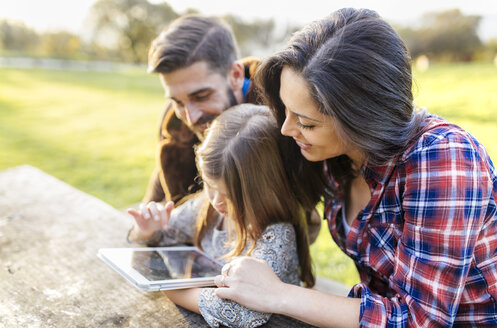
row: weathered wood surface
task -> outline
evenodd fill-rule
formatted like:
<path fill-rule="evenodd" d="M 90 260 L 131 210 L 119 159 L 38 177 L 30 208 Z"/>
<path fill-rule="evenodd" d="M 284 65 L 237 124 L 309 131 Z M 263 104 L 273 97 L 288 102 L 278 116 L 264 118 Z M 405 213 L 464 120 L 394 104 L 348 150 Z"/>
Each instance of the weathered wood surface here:
<path fill-rule="evenodd" d="M 0 172 L 0 327 L 207 327 L 202 317 L 176 306 L 160 292 L 141 292 L 97 258 L 97 249 L 104 247 L 127 247 L 125 236 L 131 223 L 130 217 L 96 198 L 82 192 L 31 166 L 20 166 Z M 307 325 L 284 316 L 274 315 L 266 327 L 301 327 Z"/>

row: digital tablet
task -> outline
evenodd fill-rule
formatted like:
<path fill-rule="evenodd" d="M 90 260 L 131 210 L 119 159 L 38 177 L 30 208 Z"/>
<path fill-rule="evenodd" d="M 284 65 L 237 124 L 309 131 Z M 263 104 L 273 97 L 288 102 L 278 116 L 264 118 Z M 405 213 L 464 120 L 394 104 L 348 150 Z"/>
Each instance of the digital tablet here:
<path fill-rule="evenodd" d="M 140 289 L 148 291 L 153 291 L 177 289 L 196 287 L 214 286 L 214 278 L 221 273 L 222 263 L 214 259 L 193 246 L 182 246 L 180 247 L 159 247 L 137 248 L 103 248 L 99 250 L 97 255 L 101 259 L 135 286 Z"/>

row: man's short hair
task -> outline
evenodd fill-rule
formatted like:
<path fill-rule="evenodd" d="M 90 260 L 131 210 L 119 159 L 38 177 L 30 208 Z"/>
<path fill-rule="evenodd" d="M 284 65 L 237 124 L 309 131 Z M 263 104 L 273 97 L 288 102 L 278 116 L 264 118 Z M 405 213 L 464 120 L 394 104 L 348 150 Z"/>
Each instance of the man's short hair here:
<path fill-rule="evenodd" d="M 224 75 L 228 72 L 232 64 L 238 58 L 236 42 L 232 31 L 228 24 L 219 18 L 213 17 L 206 17 L 198 15 L 186 15 L 175 20 L 152 41 L 148 56 L 148 72 L 163 73 L 169 73 L 178 69 L 190 66 L 196 62 L 203 61 L 208 62 L 209 68 Z"/>

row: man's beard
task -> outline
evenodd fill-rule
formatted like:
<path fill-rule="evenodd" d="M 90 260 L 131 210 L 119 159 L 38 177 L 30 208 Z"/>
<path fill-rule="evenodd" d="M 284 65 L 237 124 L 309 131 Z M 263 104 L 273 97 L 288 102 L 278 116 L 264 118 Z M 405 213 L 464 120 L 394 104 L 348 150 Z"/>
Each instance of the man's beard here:
<path fill-rule="evenodd" d="M 233 89 L 228 85 L 227 87 L 227 91 L 229 99 L 229 107 L 227 108 L 225 108 L 225 110 L 234 106 L 238 104 L 238 102 L 234 93 Z"/>
<path fill-rule="evenodd" d="M 199 120 L 192 129 L 197 136 L 201 141 L 203 141 L 205 136 L 205 131 L 208 129 L 204 130 L 196 127 L 208 123 L 212 122 L 218 115 L 206 115 L 202 117 Z M 231 86 L 227 85 L 227 89 L 226 90 L 228 98 L 228 106 L 222 111 L 224 111 L 238 104 L 238 102 Z"/>

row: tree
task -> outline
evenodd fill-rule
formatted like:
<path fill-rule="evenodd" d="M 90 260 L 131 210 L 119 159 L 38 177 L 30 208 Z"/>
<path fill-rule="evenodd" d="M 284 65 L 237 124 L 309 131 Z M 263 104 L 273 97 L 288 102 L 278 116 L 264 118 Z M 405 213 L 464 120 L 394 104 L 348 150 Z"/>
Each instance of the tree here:
<path fill-rule="evenodd" d="M 147 54 L 150 43 L 167 24 L 179 16 L 170 5 L 164 2 L 157 4 L 153 4 L 146 0 L 99 0 L 91 7 L 89 19 L 94 41 L 101 45 L 109 48 L 118 47 L 120 51 L 122 60 L 133 62 L 146 62 L 147 58 Z"/>
<path fill-rule="evenodd" d="M 415 58 L 426 53 L 427 49 L 425 44 L 421 40 L 421 33 L 417 30 L 410 27 L 400 27 L 394 26 L 395 30 L 401 37 L 407 46 L 409 50 L 411 57 Z"/>
<path fill-rule="evenodd" d="M 449 59 L 464 60 L 469 60 L 482 44 L 478 36 L 477 31 L 481 18 L 480 16 L 467 15 L 463 15 L 458 8 L 438 13 L 427 13 L 424 17 L 426 27 L 424 31 L 426 46 L 430 50 L 432 54 L 438 57 L 445 57 Z"/>
<path fill-rule="evenodd" d="M 45 33 L 41 35 L 40 47 L 40 51 L 44 54 L 57 57 L 72 58 L 77 57 L 81 50 L 83 45 L 81 39 L 77 36 L 68 32 L 62 31 L 57 32 L 53 32 Z"/>
<path fill-rule="evenodd" d="M 0 49 L 11 51 L 26 52 L 30 52 L 36 49 L 38 45 L 39 41 L 39 37 L 37 33 L 32 29 L 27 27 L 24 23 L 16 21 L 0 20 Z"/>
<path fill-rule="evenodd" d="M 248 23 L 238 16 L 234 15 L 227 15 L 222 18 L 231 26 L 240 49 L 241 55 L 243 56 L 254 55 L 258 52 L 263 52 L 263 50 L 275 44 L 274 31 L 275 27 L 275 23 L 273 19 L 257 19 Z"/>
<path fill-rule="evenodd" d="M 408 28 L 399 28 L 398 31 L 410 50 L 412 57 L 416 57 L 421 54 L 425 54 L 435 59 L 452 61 L 471 60 L 481 46 L 481 42 L 478 36 L 477 31 L 481 18 L 480 16 L 468 15 L 463 15 L 459 9 L 453 9 L 448 11 L 438 12 L 433 12 L 423 15 L 420 22 L 420 28 L 416 29 Z"/>
<path fill-rule="evenodd" d="M 492 38 L 494 39 L 487 40 L 481 49 L 477 53 L 475 56 L 476 59 L 481 61 L 494 62 L 497 67 L 497 38 Z"/>

